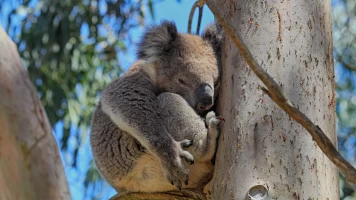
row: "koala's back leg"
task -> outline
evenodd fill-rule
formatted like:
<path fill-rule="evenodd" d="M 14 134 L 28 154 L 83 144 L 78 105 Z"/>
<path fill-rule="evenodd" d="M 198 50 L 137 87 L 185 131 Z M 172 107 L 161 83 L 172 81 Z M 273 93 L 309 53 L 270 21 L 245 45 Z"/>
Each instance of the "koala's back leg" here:
<path fill-rule="evenodd" d="M 101 104 L 100 102 L 94 113 L 91 124 L 90 143 L 95 163 L 98 169 L 101 174 L 110 184 L 114 186 L 124 177 L 129 173 L 134 166 L 136 161 L 141 155 L 145 154 L 145 150 L 140 143 L 136 140 L 130 135 L 119 129 L 111 120 L 101 109 Z"/>
<path fill-rule="evenodd" d="M 174 191 L 178 191 L 177 187 L 168 182 L 164 175 L 162 168 L 158 159 L 154 156 L 150 154 L 144 154 L 139 158 L 134 166 L 130 172 L 120 182 L 117 186 L 120 191 L 131 192 L 159 192 Z"/>

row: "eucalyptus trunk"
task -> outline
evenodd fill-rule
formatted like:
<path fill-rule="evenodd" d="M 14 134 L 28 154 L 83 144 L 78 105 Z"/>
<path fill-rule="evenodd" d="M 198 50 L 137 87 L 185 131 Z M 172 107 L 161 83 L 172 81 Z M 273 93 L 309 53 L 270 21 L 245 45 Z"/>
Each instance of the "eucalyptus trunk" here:
<path fill-rule="evenodd" d="M 55 140 L 46 114 L 38 98 L 37 93 L 22 65 L 16 46 L 7 35 L 4 30 L 0 26 L 0 199 L 3 200 L 59 200 L 64 199 L 66 200 L 71 199 L 66 179 L 57 144 Z"/>
<path fill-rule="evenodd" d="M 220 113 L 226 120 L 222 128 L 216 159 L 213 192 L 213 199 L 219 200 L 224 199 L 263 199 L 327 199 L 334 200 L 339 199 L 339 181 L 337 169 L 322 152 L 305 129 L 298 124 L 279 108 L 259 87 L 263 85 L 247 65 L 230 38 L 226 38 L 223 56 L 222 86 L 219 99 L 219 107 Z M 337 140 L 335 122 L 335 105 L 334 70 L 332 49 L 331 8 L 330 1 L 320 0 L 301 1 L 297 0 L 268 0 L 264 1 L 256 0 L 230 0 L 221 2 L 221 9 L 227 18 L 235 27 L 257 61 L 282 87 L 286 95 L 295 106 L 306 115 L 323 130 L 336 146 Z"/>

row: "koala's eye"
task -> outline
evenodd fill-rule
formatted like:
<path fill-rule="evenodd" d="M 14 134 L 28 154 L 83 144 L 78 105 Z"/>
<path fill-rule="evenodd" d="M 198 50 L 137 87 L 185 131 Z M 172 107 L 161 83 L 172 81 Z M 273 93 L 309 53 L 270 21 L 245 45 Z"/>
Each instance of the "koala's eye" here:
<path fill-rule="evenodd" d="M 185 86 L 189 86 L 188 85 L 184 80 L 179 78 L 178 81 L 179 83 Z"/>

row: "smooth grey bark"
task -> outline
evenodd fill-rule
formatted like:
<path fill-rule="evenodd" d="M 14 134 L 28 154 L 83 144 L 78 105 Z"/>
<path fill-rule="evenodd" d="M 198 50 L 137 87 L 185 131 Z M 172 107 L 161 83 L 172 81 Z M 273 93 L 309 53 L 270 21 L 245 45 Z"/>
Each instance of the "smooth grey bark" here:
<path fill-rule="evenodd" d="M 59 150 L 53 135 L 51 129 L 46 113 L 37 96 L 37 93 L 22 65 L 16 46 L 7 35 L 4 30 L 0 26 L 0 200 L 13 200 L 17 199 L 22 200 L 50 200 L 71 199 L 64 171 L 60 157 Z"/>
<path fill-rule="evenodd" d="M 259 89 L 259 85 L 263 85 L 246 64 L 232 41 L 228 37 L 225 42 L 223 57 L 224 64 L 222 86 L 220 94 L 220 113 L 226 120 L 222 128 L 217 155 L 214 179 L 213 199 L 258 199 L 261 195 L 268 199 L 339 199 L 339 182 L 337 169 L 321 151 L 306 131 L 285 113 L 266 95 Z M 332 50 L 331 9 L 330 1 L 318 0 L 303 1 L 297 0 L 275 0 L 259 1 L 229 0 L 221 2 L 220 10 L 225 13 L 225 17 L 232 22 L 256 59 L 282 87 L 286 95 L 295 106 L 309 117 L 319 126 L 336 145 L 334 71 Z"/>

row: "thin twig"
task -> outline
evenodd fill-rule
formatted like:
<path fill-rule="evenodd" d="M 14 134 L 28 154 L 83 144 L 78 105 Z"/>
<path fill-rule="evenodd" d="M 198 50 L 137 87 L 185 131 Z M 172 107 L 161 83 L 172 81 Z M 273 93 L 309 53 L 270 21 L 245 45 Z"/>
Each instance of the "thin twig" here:
<path fill-rule="evenodd" d="M 198 6 L 199 10 L 199 13 L 197 29 L 197 34 L 196 32 L 197 36 L 199 34 L 201 22 L 203 9 L 204 4 L 204 0 L 197 0 L 193 5 L 190 12 L 188 23 L 188 31 L 189 35 L 191 33 L 191 29 L 193 17 L 196 9 Z"/>
<path fill-rule="evenodd" d="M 192 22 L 195 10 L 198 5 L 198 1 L 196 1 L 193 5 L 190 12 L 188 23 L 188 32 L 190 35 L 191 31 Z"/>
<path fill-rule="evenodd" d="M 204 2 L 204 0 L 198 0 L 197 3 L 198 1 L 199 12 L 198 19 L 198 23 L 197 28 L 196 35 L 199 35 L 200 31 L 202 17 Z"/>
<path fill-rule="evenodd" d="M 292 105 L 282 92 L 281 88 L 279 86 L 267 72 L 259 65 L 251 54 L 249 50 L 240 37 L 237 30 L 233 27 L 231 23 L 227 22 L 222 12 L 218 8 L 214 0 L 204 0 L 216 18 L 220 23 L 223 27 L 226 32 L 237 46 L 241 55 L 242 55 L 249 66 L 259 79 L 264 83 L 267 88 L 261 88 L 265 93 L 269 95 L 272 100 L 279 105 L 281 109 L 282 109 L 298 123 L 300 124 L 309 132 L 313 139 L 324 153 L 341 171 L 345 177 L 346 180 L 352 183 L 356 184 L 356 169 L 342 157 L 336 149 L 333 144 L 330 140 L 319 127 L 312 123 L 310 119 Z"/>
<path fill-rule="evenodd" d="M 347 68 L 353 71 L 356 71 L 356 66 L 349 63 L 344 60 L 343 56 L 339 55 L 336 55 L 336 60 L 342 64 Z"/>

